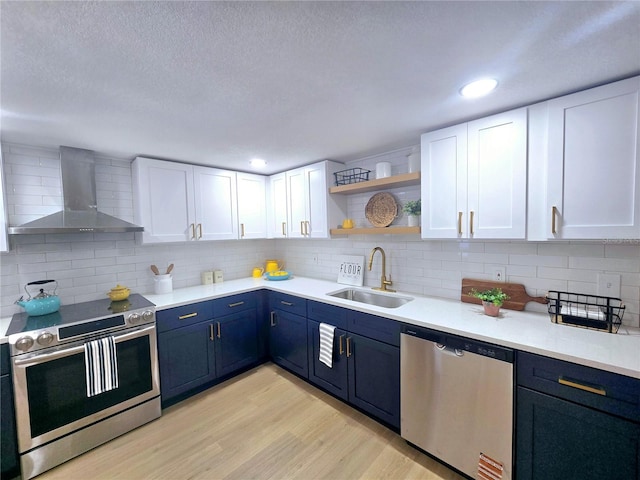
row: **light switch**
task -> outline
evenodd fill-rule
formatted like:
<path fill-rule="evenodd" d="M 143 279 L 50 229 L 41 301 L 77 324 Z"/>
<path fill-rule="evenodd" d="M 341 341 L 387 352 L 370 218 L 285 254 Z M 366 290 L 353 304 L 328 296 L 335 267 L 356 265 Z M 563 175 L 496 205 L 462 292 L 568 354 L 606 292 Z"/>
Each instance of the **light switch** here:
<path fill-rule="evenodd" d="M 605 296 L 609 297 L 620 298 L 621 280 L 621 276 L 618 274 L 598 274 L 597 281 L 597 294 L 601 296 Z"/>

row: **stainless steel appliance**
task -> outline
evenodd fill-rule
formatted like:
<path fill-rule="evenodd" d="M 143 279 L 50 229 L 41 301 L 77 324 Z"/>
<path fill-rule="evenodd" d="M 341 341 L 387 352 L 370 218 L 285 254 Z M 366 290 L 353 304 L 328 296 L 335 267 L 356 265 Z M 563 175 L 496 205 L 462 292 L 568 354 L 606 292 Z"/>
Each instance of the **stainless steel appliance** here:
<path fill-rule="evenodd" d="M 28 479 L 126 432 L 160 416 L 161 411 L 155 316 L 155 306 L 141 295 L 132 294 L 126 301 L 114 302 L 108 299 L 61 306 L 58 312 L 30 318 L 26 313 L 14 314 L 7 333 L 11 351 L 19 451 L 21 459 L 22 479 Z M 88 397 L 85 362 L 85 343 L 111 336 L 115 345 L 118 384 L 117 388 Z"/>
<path fill-rule="evenodd" d="M 411 443 L 467 475 L 476 478 L 512 479 L 513 393 L 513 350 L 422 328 L 404 325 L 401 332 L 401 436 Z M 494 476 L 484 477 L 478 472 L 481 454 L 484 469 L 488 462 Z"/>

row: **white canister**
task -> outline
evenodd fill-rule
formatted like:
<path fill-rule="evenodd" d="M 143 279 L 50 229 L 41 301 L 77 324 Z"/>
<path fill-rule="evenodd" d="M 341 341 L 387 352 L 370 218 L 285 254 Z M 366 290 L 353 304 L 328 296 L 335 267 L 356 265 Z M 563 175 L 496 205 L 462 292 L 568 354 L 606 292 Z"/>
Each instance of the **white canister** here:
<path fill-rule="evenodd" d="M 209 285 L 214 283 L 214 276 L 213 271 L 205 271 L 201 273 L 201 284 L 204 285 Z"/>
<path fill-rule="evenodd" d="M 376 177 L 377 179 L 389 177 L 391 176 L 391 163 L 389 162 L 380 162 L 376 164 Z"/>
<path fill-rule="evenodd" d="M 155 294 L 164 294 L 172 292 L 172 274 L 165 274 L 163 275 L 154 275 L 154 290 Z"/>
<path fill-rule="evenodd" d="M 223 274 L 222 270 L 214 270 L 213 273 L 213 277 L 214 283 L 222 283 L 223 281 Z"/>
<path fill-rule="evenodd" d="M 408 171 L 409 173 L 418 172 L 420 171 L 421 163 L 420 154 L 416 152 L 414 152 L 407 156 L 408 162 Z"/>

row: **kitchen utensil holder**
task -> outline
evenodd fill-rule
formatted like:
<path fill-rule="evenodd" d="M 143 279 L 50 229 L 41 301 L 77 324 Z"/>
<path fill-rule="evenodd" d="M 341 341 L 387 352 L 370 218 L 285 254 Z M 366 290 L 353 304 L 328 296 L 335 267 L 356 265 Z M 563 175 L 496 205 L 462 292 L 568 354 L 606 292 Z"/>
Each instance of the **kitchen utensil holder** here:
<path fill-rule="evenodd" d="M 371 171 L 361 168 L 350 168 L 352 169 L 341 170 L 343 171 L 334 172 L 336 186 L 344 185 L 361 182 L 369 180 L 369 175 Z"/>
<path fill-rule="evenodd" d="M 616 333 L 621 325 L 625 307 L 619 298 L 555 291 L 549 291 L 547 295 L 549 301 L 548 310 L 552 322 L 612 333 Z"/>

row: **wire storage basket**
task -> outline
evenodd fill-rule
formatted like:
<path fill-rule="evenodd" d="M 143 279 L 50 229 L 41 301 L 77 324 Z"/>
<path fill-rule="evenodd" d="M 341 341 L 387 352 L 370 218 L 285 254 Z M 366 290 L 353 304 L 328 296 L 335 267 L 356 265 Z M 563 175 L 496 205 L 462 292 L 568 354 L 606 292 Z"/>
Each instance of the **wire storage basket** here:
<path fill-rule="evenodd" d="M 334 173 L 336 186 L 351 184 L 370 180 L 369 179 L 369 174 L 372 171 L 357 167 L 359 168 L 353 168 L 340 171 Z"/>
<path fill-rule="evenodd" d="M 552 322 L 612 333 L 616 333 L 621 325 L 625 307 L 618 298 L 554 291 L 549 291 L 547 295 L 548 302 L 548 311 Z"/>

